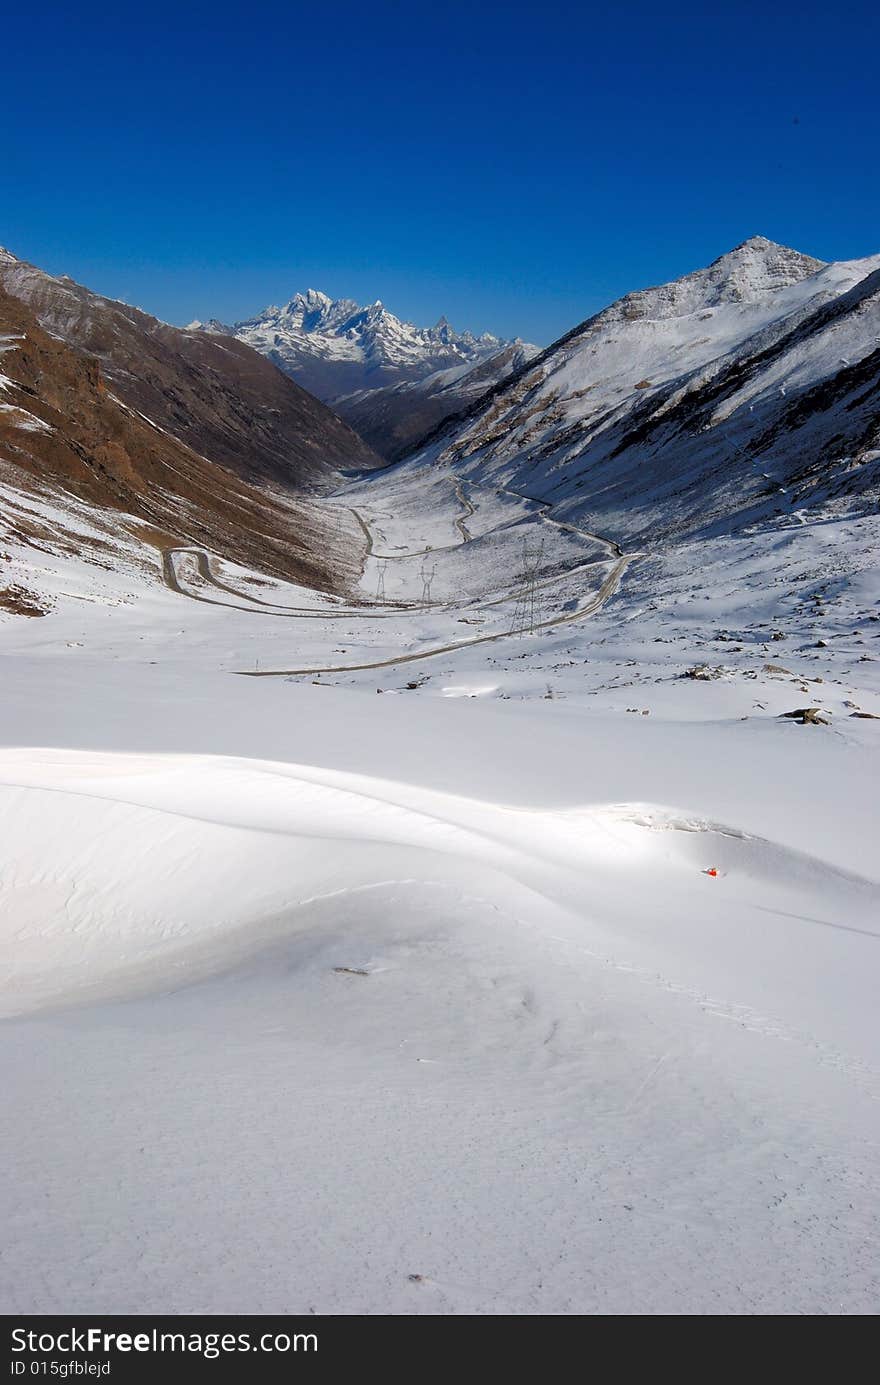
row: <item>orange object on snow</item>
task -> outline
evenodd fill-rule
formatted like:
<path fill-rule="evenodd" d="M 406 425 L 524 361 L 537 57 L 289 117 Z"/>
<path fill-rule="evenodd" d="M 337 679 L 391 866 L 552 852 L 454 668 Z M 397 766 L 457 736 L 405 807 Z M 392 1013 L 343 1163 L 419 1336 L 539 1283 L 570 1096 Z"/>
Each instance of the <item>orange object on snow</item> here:
<path fill-rule="evenodd" d="M 714 877 L 718 877 L 718 872 L 716 868 L 709 868 L 702 872 L 709 876 Z"/>

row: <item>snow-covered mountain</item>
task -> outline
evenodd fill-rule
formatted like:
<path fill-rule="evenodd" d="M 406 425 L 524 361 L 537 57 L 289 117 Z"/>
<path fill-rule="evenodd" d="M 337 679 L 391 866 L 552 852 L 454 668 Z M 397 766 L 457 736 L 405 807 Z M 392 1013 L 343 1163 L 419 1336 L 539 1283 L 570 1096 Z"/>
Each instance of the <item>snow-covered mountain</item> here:
<path fill-rule="evenodd" d="M 872 1314 L 880 1297 L 880 1192 L 876 820 L 880 717 L 880 555 L 871 498 L 877 458 L 878 262 L 829 266 L 753 241 L 695 276 L 623 300 L 496 385 L 401 465 L 383 466 L 338 418 L 242 341 L 168 326 L 0 254 L 0 1084 L 0 1217 L 7 1245 L 6 1308 L 20 1314 L 779 1315 Z M 459 366 L 389 390 L 409 406 L 418 384 L 443 393 L 491 365 Z"/>
<path fill-rule="evenodd" d="M 354 434 L 332 411 L 283 378 L 247 345 L 202 332 L 176 328 L 130 305 L 100 295 L 64 276 L 56 277 L 0 249 L 0 288 L 27 305 L 45 330 L 74 349 L 97 360 L 116 393 L 178 439 L 233 470 L 259 482 L 269 478 L 297 488 L 326 488 L 338 467 L 375 465 L 377 461 Z"/>
<path fill-rule="evenodd" d="M 477 364 L 509 344 L 490 334 L 457 333 L 443 317 L 435 326 L 426 328 L 403 322 L 378 301 L 364 307 L 349 299 L 334 300 L 313 288 L 297 294 L 283 306 L 271 306 L 250 320 L 234 324 L 233 335 L 265 354 L 312 393 L 328 401 L 367 387 L 373 388 L 424 377 L 442 369 L 463 364 Z"/>
<path fill-rule="evenodd" d="M 457 333 L 443 316 L 434 327 L 420 327 L 400 320 L 379 301 L 364 307 L 349 299 L 334 300 L 313 288 L 280 306 L 270 306 L 255 317 L 229 326 L 215 319 L 190 325 L 211 333 L 232 335 L 264 354 L 305 389 L 334 406 L 383 456 L 396 457 L 419 437 L 539 351 L 521 340 L 506 341 L 491 334 Z M 403 396 L 395 395 L 401 386 L 413 387 Z"/>
<path fill-rule="evenodd" d="M 178 545 L 203 544 L 214 553 L 245 558 L 263 570 L 297 576 L 325 589 L 353 579 L 358 565 L 339 537 L 336 517 L 323 518 L 315 496 L 337 483 L 341 470 L 381 464 L 349 426 L 243 343 L 178 330 L 132 307 L 98 296 L 67 278 L 56 278 L 0 249 L 0 610 L 36 614 L 46 607 L 45 592 L 33 583 L 34 554 L 81 571 L 83 564 L 134 574 L 140 587 L 158 583 L 164 555 Z"/>
<path fill-rule="evenodd" d="M 579 517 L 618 541 L 646 545 L 664 537 L 734 527 L 755 518 L 791 515 L 818 501 L 876 503 L 880 478 L 880 256 L 829 265 L 756 236 L 704 268 L 672 283 L 628 295 L 583 323 L 486 395 L 417 453 L 414 464 L 440 463 L 464 475 L 502 482 L 553 504 L 558 515 Z"/>
<path fill-rule="evenodd" d="M 540 352 L 538 347 L 516 340 L 475 364 L 469 361 L 434 372 L 424 378 L 376 389 L 366 389 L 333 401 L 333 408 L 358 432 L 365 442 L 390 461 L 398 460 L 447 419 L 463 410 L 484 395 L 486 391 L 520 370 Z"/>

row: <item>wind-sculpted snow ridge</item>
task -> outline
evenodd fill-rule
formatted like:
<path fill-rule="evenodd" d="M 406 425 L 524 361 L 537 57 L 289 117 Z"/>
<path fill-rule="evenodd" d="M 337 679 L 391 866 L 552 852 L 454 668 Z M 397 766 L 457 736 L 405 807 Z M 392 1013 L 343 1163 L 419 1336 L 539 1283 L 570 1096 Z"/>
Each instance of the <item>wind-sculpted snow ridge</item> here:
<path fill-rule="evenodd" d="M 877 938 L 878 883 L 705 815 L 646 803 L 508 804 L 321 765 L 220 756 L 19 749 L 0 754 L 4 951 L 4 1167 L 16 1167 L 15 1205 L 0 1194 L 10 1262 L 3 1300 L 12 1311 L 256 1311 L 446 1313 L 861 1312 L 876 1300 L 877 1168 L 869 1137 L 880 1092 L 872 965 Z M 41 1254 L 38 1219 L 53 1216 L 52 1256 Z M 124 1220 L 101 1189 L 124 1182 Z M 779 1272 L 796 1254 L 797 1278 Z"/>
<path fill-rule="evenodd" d="M 876 1018 L 877 917 L 878 544 L 872 485 L 877 264 L 816 266 L 793 253 L 753 241 L 709 269 L 585 324 L 402 465 L 358 468 L 327 494 L 304 496 L 218 467 L 106 379 L 103 365 L 46 332 L 19 300 L 0 335 L 0 839 L 0 1164 L 0 1304 L 25 1313 L 842 1314 L 874 1312 L 880 1295 L 880 1038 Z M 194 351 L 236 355 L 246 347 L 193 330 Z M 87 333 L 91 301 L 73 292 L 79 330 Z"/>
<path fill-rule="evenodd" d="M 590 926 L 602 928 L 602 908 L 615 892 L 633 893 L 632 872 L 662 882 L 673 894 L 708 862 L 726 879 L 739 907 L 804 892 L 815 909 L 824 893 L 833 912 L 845 904 L 850 928 L 861 922 L 866 936 L 879 936 L 880 884 L 749 833 L 693 814 L 649 804 L 594 804 L 555 810 L 504 806 L 437 792 L 420 786 L 293 764 L 225 758 L 8 750 L 0 754 L 4 841 L 15 846 L 3 914 L 15 918 L 14 990 L 26 1004 L 30 986 L 56 988 L 61 977 L 101 985 L 104 970 L 131 969 L 153 959 L 180 968 L 176 954 L 209 939 L 216 962 L 229 935 L 241 946 L 243 927 L 261 925 L 268 916 L 353 889 L 381 885 L 390 875 L 414 878 L 489 874 L 481 889 L 494 898 L 521 896 L 523 908 L 584 914 L 577 881 L 591 881 Z M 38 866 L 39 845 L 33 815 L 59 844 L 48 880 Z M 150 842 L 162 845 L 163 869 L 157 872 Z M 124 845 L 139 841 L 135 859 Z"/>

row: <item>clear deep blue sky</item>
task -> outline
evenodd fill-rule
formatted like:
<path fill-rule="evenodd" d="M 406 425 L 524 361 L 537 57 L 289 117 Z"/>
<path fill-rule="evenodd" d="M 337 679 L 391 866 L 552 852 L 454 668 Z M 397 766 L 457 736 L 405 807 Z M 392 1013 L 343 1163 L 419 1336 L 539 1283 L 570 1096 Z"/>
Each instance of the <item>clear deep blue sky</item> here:
<path fill-rule="evenodd" d="M 849 258 L 880 251 L 880 105 L 876 89 L 880 10 L 876 3 L 724 3 L 712 10 L 697 4 L 443 3 L 187 4 L 113 5 L 70 2 L 6 7 L 0 37 L 4 49 L 0 159 L 0 241 L 21 256 L 181 324 L 194 317 L 242 318 L 309 285 L 368 302 L 380 297 L 398 315 L 427 324 L 444 312 L 456 326 L 549 341 L 615 296 L 699 267 L 753 233 L 763 234 L 823 258 Z"/>

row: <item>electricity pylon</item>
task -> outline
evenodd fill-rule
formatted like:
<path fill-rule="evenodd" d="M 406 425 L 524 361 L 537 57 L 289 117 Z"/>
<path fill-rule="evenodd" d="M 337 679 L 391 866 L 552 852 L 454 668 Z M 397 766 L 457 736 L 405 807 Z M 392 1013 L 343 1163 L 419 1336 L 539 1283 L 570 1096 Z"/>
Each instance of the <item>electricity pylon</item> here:
<path fill-rule="evenodd" d="M 510 634 L 534 633 L 539 618 L 538 579 L 543 564 L 544 542 L 537 546 L 530 547 L 524 538 L 521 570 L 518 574 L 519 586 L 511 626 Z"/>
<path fill-rule="evenodd" d="M 385 575 L 387 564 L 386 562 L 379 562 L 378 567 L 377 584 L 376 597 L 377 601 L 385 602 L 386 598 L 385 581 Z"/>
<path fill-rule="evenodd" d="M 429 568 L 427 559 L 423 559 L 420 570 L 422 581 L 422 596 L 421 601 L 423 605 L 430 605 L 432 600 L 431 591 L 432 582 L 436 573 L 436 564 Z"/>

